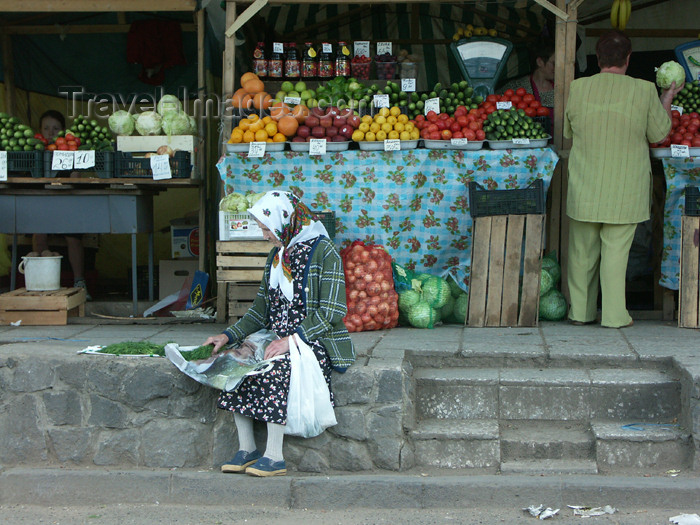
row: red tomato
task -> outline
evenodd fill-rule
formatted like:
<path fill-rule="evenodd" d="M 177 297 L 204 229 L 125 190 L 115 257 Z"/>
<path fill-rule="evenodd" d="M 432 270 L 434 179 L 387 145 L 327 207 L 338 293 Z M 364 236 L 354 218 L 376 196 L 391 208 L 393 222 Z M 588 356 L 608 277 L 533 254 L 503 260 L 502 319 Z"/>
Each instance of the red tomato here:
<path fill-rule="evenodd" d="M 685 145 L 689 147 L 692 147 L 692 142 L 689 140 L 683 140 L 679 143 L 682 145 Z"/>
<path fill-rule="evenodd" d="M 485 138 L 485 133 L 482 128 L 478 130 L 476 130 L 476 139 L 480 141 L 484 140 Z"/>
<path fill-rule="evenodd" d="M 683 139 L 688 141 L 692 141 L 694 138 L 694 134 L 689 132 L 687 132 L 683 135 Z"/>
<path fill-rule="evenodd" d="M 421 138 L 425 139 L 429 139 L 430 137 L 430 131 L 426 128 L 425 128 L 421 130 L 420 133 Z"/>
<path fill-rule="evenodd" d="M 520 97 L 521 97 L 527 94 L 526 88 L 520 87 L 515 92 L 516 95 Z"/>
<path fill-rule="evenodd" d="M 464 138 L 464 136 L 461 130 L 459 131 L 454 131 L 452 137 L 456 139 L 460 138 Z"/>
<path fill-rule="evenodd" d="M 672 118 L 680 118 L 680 112 L 677 110 L 672 110 L 671 114 L 672 116 Z"/>
<path fill-rule="evenodd" d="M 542 107 L 542 105 L 539 101 L 535 100 L 534 100 L 529 103 L 530 107 L 532 107 L 536 109 L 540 107 Z"/>
<path fill-rule="evenodd" d="M 447 126 L 445 120 L 438 120 L 436 123 L 437 127 L 440 131 L 444 130 Z"/>
<path fill-rule="evenodd" d="M 674 132 L 670 137 L 671 143 L 676 144 L 680 144 L 680 143 L 683 139 L 683 135 L 678 132 Z"/>
<path fill-rule="evenodd" d="M 519 101 L 515 107 L 517 107 L 517 109 L 527 109 L 525 108 L 533 109 L 529 107 L 528 103 L 521 101 L 520 103 Z"/>
<path fill-rule="evenodd" d="M 525 109 L 524 107 L 525 114 L 530 117 L 535 117 L 537 112 L 538 111 L 534 108 L 530 107 L 526 107 Z"/>
<path fill-rule="evenodd" d="M 516 95 L 515 95 L 510 98 L 510 100 L 514 106 L 522 101 L 522 99 L 520 96 Z"/>
<path fill-rule="evenodd" d="M 455 122 L 451 124 L 450 129 L 453 133 L 460 131 L 462 127 L 459 123 Z"/>
<path fill-rule="evenodd" d="M 508 97 L 511 97 L 515 95 L 515 93 L 513 89 L 508 89 L 502 94 Z"/>
<path fill-rule="evenodd" d="M 487 110 L 487 114 L 490 114 L 497 110 L 496 109 L 494 106 L 490 106 Z"/>
<path fill-rule="evenodd" d="M 700 136 L 696 136 L 692 139 L 691 143 L 692 147 L 700 147 Z"/>
<path fill-rule="evenodd" d="M 440 131 L 437 125 L 437 124 L 430 124 L 427 128 L 427 130 L 431 133 Z"/>
<path fill-rule="evenodd" d="M 422 114 L 420 114 L 416 116 L 415 121 L 417 122 L 421 122 L 426 120 L 424 115 Z"/>
<path fill-rule="evenodd" d="M 470 141 L 474 141 L 476 138 L 476 132 L 473 130 L 469 129 L 464 132 L 464 137 L 468 139 Z"/>
<path fill-rule="evenodd" d="M 476 122 L 470 122 L 468 125 L 469 129 L 475 131 L 480 128 L 480 124 Z"/>
<path fill-rule="evenodd" d="M 66 139 L 63 137 L 58 137 L 55 140 L 55 144 L 58 146 L 67 144 L 66 143 Z"/>
<path fill-rule="evenodd" d="M 694 112 L 689 113 L 690 118 L 700 118 L 700 113 L 694 111 Z"/>
<path fill-rule="evenodd" d="M 48 144 L 46 148 L 47 150 L 52 151 L 56 150 L 57 148 L 56 144 Z"/>
<path fill-rule="evenodd" d="M 672 128 L 675 128 L 679 126 L 680 125 L 680 121 L 678 118 L 674 117 L 673 119 L 672 117 Z"/>
<path fill-rule="evenodd" d="M 427 120 L 431 121 L 432 122 L 436 121 L 438 117 L 434 110 L 432 110 L 428 112 L 426 116 Z"/>
<path fill-rule="evenodd" d="M 499 96 L 495 94 L 491 94 L 487 96 L 486 101 L 487 102 L 494 103 L 498 101 L 499 100 Z"/>
<path fill-rule="evenodd" d="M 430 135 L 430 140 L 439 140 L 441 139 L 440 132 L 436 132 L 431 132 Z"/>
<path fill-rule="evenodd" d="M 441 138 L 444 140 L 448 140 L 452 138 L 452 131 L 449 130 L 449 129 L 445 129 L 441 131 Z"/>
<path fill-rule="evenodd" d="M 461 115 L 465 115 L 467 113 L 467 109 L 465 106 L 461 105 L 457 107 L 454 113 L 455 116 L 458 117 Z"/>
<path fill-rule="evenodd" d="M 685 134 L 687 130 L 686 127 L 682 126 L 678 126 L 680 127 L 676 128 L 675 132 L 680 133 L 681 135 Z"/>
<path fill-rule="evenodd" d="M 462 115 L 461 115 L 457 117 L 457 123 L 462 127 L 466 126 L 468 122 L 467 117 L 468 116 Z"/>
<path fill-rule="evenodd" d="M 691 124 L 687 127 L 687 131 L 692 134 L 696 134 L 699 128 L 698 124 Z"/>
<path fill-rule="evenodd" d="M 550 109 L 546 107 L 541 107 L 543 106 L 536 108 L 536 115 L 539 116 L 550 116 Z"/>
<path fill-rule="evenodd" d="M 528 103 L 528 104 L 535 100 L 535 99 L 534 95 L 530 93 L 527 93 L 521 96 L 523 101 Z"/>
<path fill-rule="evenodd" d="M 441 120 L 445 120 L 449 118 L 449 115 L 447 113 L 443 112 L 439 114 L 438 117 Z"/>

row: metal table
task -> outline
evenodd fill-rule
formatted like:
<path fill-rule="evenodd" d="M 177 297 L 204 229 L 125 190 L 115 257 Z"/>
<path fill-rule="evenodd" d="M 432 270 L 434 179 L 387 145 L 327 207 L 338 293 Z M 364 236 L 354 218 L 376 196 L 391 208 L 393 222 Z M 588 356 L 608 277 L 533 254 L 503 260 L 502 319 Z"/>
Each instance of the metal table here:
<path fill-rule="evenodd" d="M 138 316 L 137 270 L 137 233 L 148 233 L 148 254 L 149 300 L 153 302 L 153 270 L 154 244 L 153 197 L 158 191 L 139 189 L 92 188 L 88 189 L 71 189 L 69 194 L 65 189 L 44 188 L 4 189 L 0 192 L 0 233 L 13 234 L 12 252 L 11 289 L 15 289 L 17 261 L 17 234 L 45 233 L 54 234 L 89 233 L 131 233 L 133 310 L 134 316 Z"/>

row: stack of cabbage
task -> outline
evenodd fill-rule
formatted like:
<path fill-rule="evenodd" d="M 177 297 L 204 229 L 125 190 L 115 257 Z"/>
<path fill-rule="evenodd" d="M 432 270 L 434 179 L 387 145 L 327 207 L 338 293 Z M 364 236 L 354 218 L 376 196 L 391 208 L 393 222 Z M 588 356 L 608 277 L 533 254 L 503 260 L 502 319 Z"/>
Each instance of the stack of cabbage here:
<path fill-rule="evenodd" d="M 138 135 L 193 135 L 197 133 L 197 128 L 195 119 L 184 112 L 180 101 L 175 95 L 164 95 L 157 104 L 156 111 L 145 111 L 137 115 L 133 115 L 127 111 L 123 110 L 116 111 L 108 119 L 109 128 L 116 135 L 132 135 L 135 129 Z"/>
<path fill-rule="evenodd" d="M 468 295 L 462 291 L 452 278 L 445 279 L 425 273 L 413 274 L 395 263 L 394 267 L 395 273 L 404 273 L 410 286 L 399 291 L 398 305 L 400 314 L 399 319 L 400 323 L 418 328 L 432 328 L 439 322 L 448 323 L 464 323 L 468 301 Z"/>
<path fill-rule="evenodd" d="M 557 260 L 556 252 L 550 252 L 543 258 L 542 262 L 539 305 L 539 317 L 544 320 L 555 321 L 561 320 L 566 317 L 568 307 L 566 299 L 563 294 L 559 291 L 558 287 L 561 277 L 561 269 Z"/>
<path fill-rule="evenodd" d="M 227 195 L 220 201 L 219 208 L 220 211 L 235 213 L 247 213 L 247 210 L 255 204 L 265 193 L 249 193 L 245 195 L 240 193 L 233 192 Z"/>

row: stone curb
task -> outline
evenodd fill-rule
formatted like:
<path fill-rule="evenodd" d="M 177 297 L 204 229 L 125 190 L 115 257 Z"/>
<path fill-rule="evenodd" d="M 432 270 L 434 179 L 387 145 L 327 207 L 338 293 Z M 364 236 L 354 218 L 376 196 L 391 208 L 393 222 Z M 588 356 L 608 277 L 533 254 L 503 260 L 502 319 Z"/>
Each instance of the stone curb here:
<path fill-rule="evenodd" d="M 494 505 L 520 508 L 543 503 L 554 508 L 575 505 L 656 508 L 691 508 L 697 504 L 697 496 L 700 491 L 700 477 L 603 477 L 599 475 L 539 476 L 507 475 L 456 475 L 424 476 L 416 474 L 296 475 L 263 479 L 240 475 L 226 475 L 210 471 L 159 470 L 58 469 L 12 468 L 0 473 L 0 504 L 55 506 L 107 505 L 120 503 L 141 504 L 232 505 L 249 502 L 271 507 L 298 509 L 312 508 L 321 509 L 380 508 L 466 508 L 484 505 Z"/>

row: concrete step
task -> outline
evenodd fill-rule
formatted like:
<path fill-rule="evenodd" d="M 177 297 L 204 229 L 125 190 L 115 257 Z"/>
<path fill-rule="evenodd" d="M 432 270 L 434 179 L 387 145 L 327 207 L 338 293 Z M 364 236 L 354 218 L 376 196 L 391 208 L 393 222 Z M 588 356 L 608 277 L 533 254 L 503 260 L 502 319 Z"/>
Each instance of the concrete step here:
<path fill-rule="evenodd" d="M 417 419 L 472 419 L 588 421 L 594 419 L 646 420 L 671 420 L 680 415 L 680 382 L 670 374 L 660 370 L 630 369 L 498 368 L 465 368 L 435 369 L 423 368 L 414 370 L 415 384 L 415 407 Z"/>
<path fill-rule="evenodd" d="M 564 421 L 505 421 L 500 423 L 501 463 L 521 461 L 532 462 L 555 460 L 560 461 L 577 461 L 592 462 L 595 466 L 595 441 L 589 425 Z"/>
<path fill-rule="evenodd" d="M 519 460 L 503 461 L 500 466 L 500 470 L 501 474 L 551 475 L 564 474 L 597 474 L 598 472 L 596 461 L 593 459 L 534 459 L 530 460 Z"/>
<path fill-rule="evenodd" d="M 497 468 L 500 463 L 500 451 L 498 422 L 494 420 L 473 420 L 435 419 L 421 422 L 409 434 L 414 446 L 415 464 L 418 467 L 457 468 Z"/>
<path fill-rule="evenodd" d="M 592 421 L 591 426 L 596 443 L 596 454 L 598 469 L 603 472 L 617 471 L 623 469 L 684 469 L 692 466 L 692 438 L 690 432 L 674 424 L 662 424 L 633 421 Z"/>

